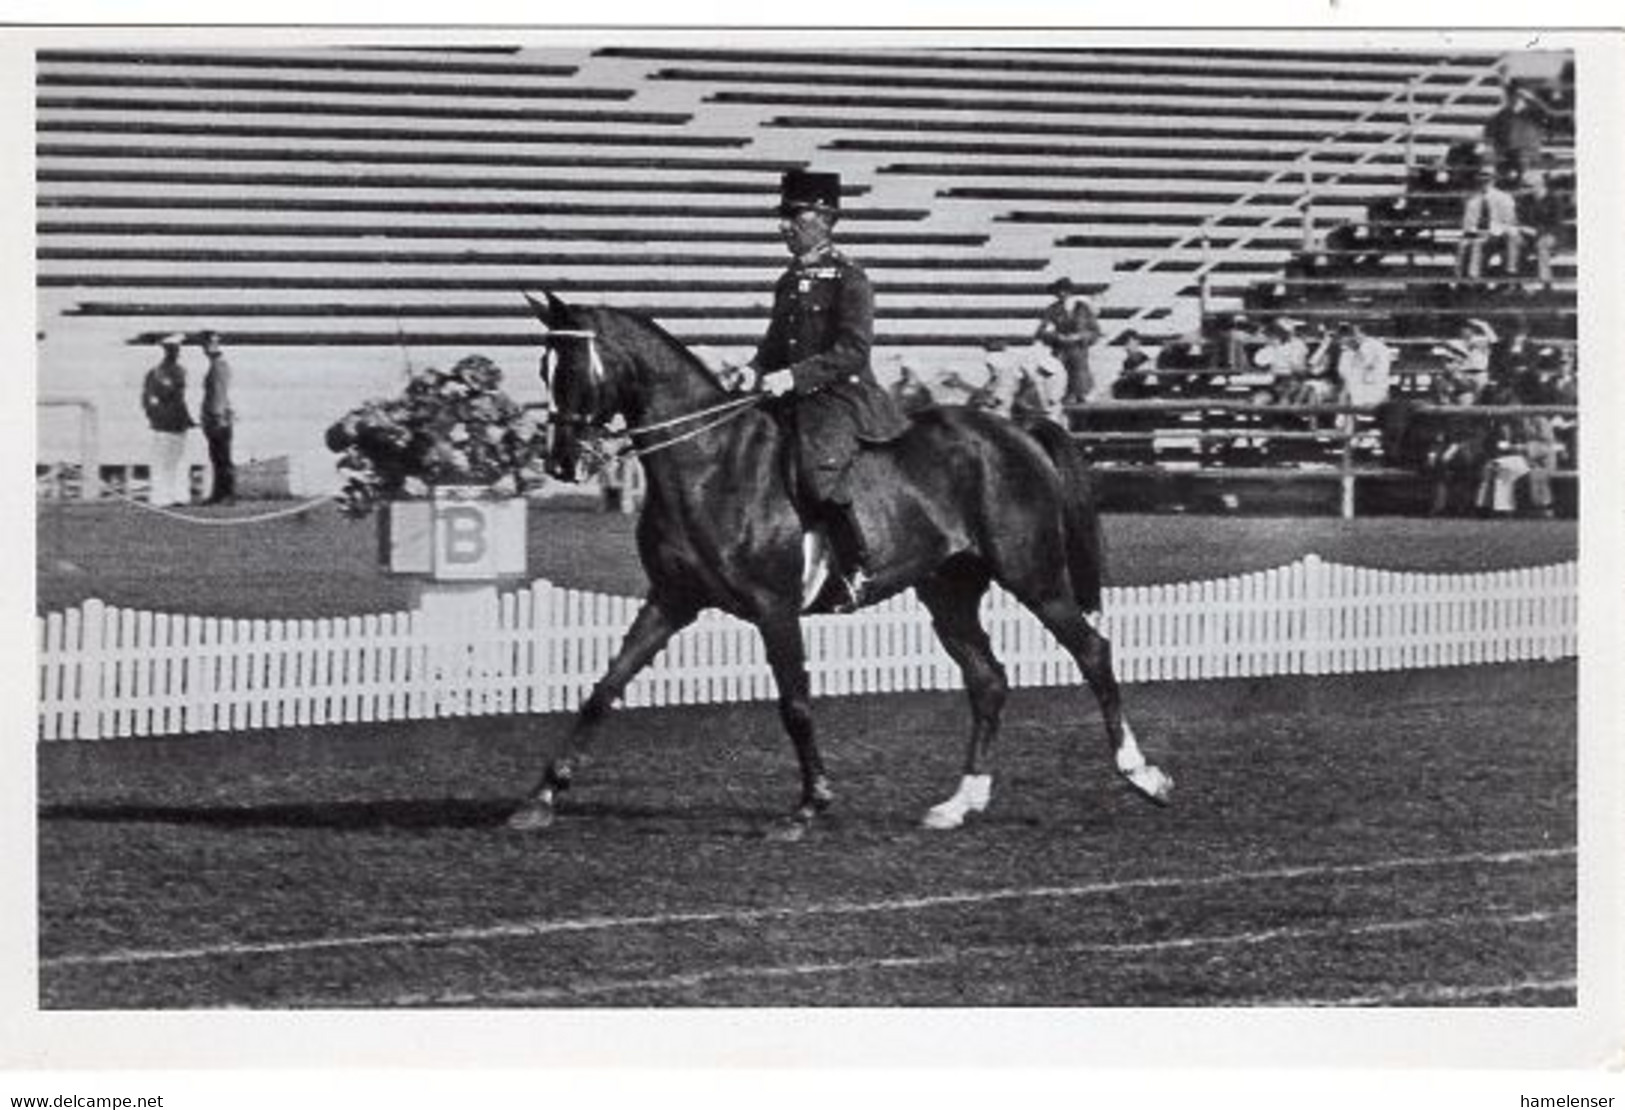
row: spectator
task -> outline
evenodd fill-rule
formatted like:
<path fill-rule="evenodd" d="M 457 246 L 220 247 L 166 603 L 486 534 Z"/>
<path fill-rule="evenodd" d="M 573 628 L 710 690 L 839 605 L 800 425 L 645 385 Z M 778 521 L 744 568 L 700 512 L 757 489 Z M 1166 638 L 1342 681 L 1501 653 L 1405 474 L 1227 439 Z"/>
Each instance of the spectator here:
<path fill-rule="evenodd" d="M 1121 400 L 1141 400 L 1155 395 L 1157 381 L 1149 354 L 1142 348 L 1139 334 L 1130 328 L 1122 334 L 1125 348 L 1121 367 L 1112 387 L 1112 397 Z"/>
<path fill-rule="evenodd" d="M 1550 399 L 1547 403 L 1566 405 L 1578 405 L 1577 381 L 1573 364 L 1557 346 L 1547 345 L 1541 347 L 1535 354 L 1535 368 L 1540 387 Z"/>
<path fill-rule="evenodd" d="M 1031 424 L 1042 420 L 1061 421 L 1064 416 L 1057 370 L 1046 364 L 1041 349 L 1028 352 L 1028 357 L 1019 360 L 1014 372 L 1014 384 L 1009 406 L 1009 416 L 1019 424 Z"/>
<path fill-rule="evenodd" d="M 645 481 L 641 465 L 637 460 L 623 455 L 611 459 L 600 472 L 602 506 L 605 512 L 633 515 L 638 512 L 644 499 Z"/>
<path fill-rule="evenodd" d="M 1474 318 L 1465 322 L 1459 330 L 1458 341 L 1467 354 L 1457 372 L 1471 383 L 1475 395 L 1483 393 L 1490 382 L 1490 370 L 1495 348 L 1499 340 L 1497 333 L 1486 321 Z"/>
<path fill-rule="evenodd" d="M 1515 203 L 1512 197 L 1496 185 L 1494 168 L 1484 165 L 1476 172 L 1476 189 L 1467 199 L 1464 207 L 1461 226 L 1462 236 L 1458 252 L 1458 276 L 1476 280 L 1483 276 L 1486 248 L 1503 250 L 1505 258 L 1505 272 L 1516 275 L 1518 269 L 1520 237 Z"/>
<path fill-rule="evenodd" d="M 1307 345 L 1297 334 L 1298 321 L 1276 317 L 1266 328 L 1266 343 L 1254 356 L 1254 364 L 1272 375 L 1269 399 L 1276 403 L 1293 403 L 1299 383 L 1307 376 L 1309 353 Z"/>
<path fill-rule="evenodd" d="M 204 380 L 200 422 L 207 444 L 212 473 L 212 489 L 204 504 L 230 504 L 236 501 L 235 467 L 232 456 L 232 443 L 235 414 L 231 401 L 232 369 L 222 353 L 221 337 L 218 332 L 208 331 L 202 338 L 203 349 L 210 362 Z"/>
<path fill-rule="evenodd" d="M 1480 417 L 1451 414 L 1438 414 L 1431 422 L 1421 469 L 1433 478 L 1432 515 L 1442 515 L 1458 508 L 1465 511 L 1475 503 L 1477 490 L 1492 440 L 1488 427 Z M 1442 361 L 1430 380 L 1429 401 L 1443 408 L 1469 409 L 1478 403 L 1480 383 L 1464 371 L 1470 357 L 1464 342 L 1452 340 L 1432 350 Z"/>
<path fill-rule="evenodd" d="M 1533 246 L 1538 280 L 1548 286 L 1553 282 L 1552 258 L 1558 239 L 1567 222 L 1567 212 L 1563 199 L 1549 189 L 1546 173 L 1535 170 L 1526 175 L 1526 190 L 1520 193 L 1515 202 L 1519 232 Z"/>
<path fill-rule="evenodd" d="M 999 341 L 988 341 L 984 348 L 984 377 L 981 383 L 973 385 L 967 382 L 955 371 L 948 371 L 939 378 L 939 387 L 942 391 L 958 397 L 957 403 L 970 408 L 980 408 L 1007 414 L 1010 388 L 1006 384 L 1004 344 Z"/>
<path fill-rule="evenodd" d="M 1516 312 L 1509 317 L 1510 335 L 1495 344 L 1489 355 L 1489 371 L 1492 377 L 1502 381 L 1516 382 L 1534 371 L 1535 347 L 1529 335 L 1529 326 L 1524 313 Z"/>
<path fill-rule="evenodd" d="M 1375 337 L 1365 335 L 1357 323 L 1350 321 L 1340 325 L 1337 330 L 1337 371 L 1342 383 L 1343 401 L 1348 404 L 1365 407 L 1376 406 L 1388 399 L 1393 352 L 1385 343 Z"/>
<path fill-rule="evenodd" d="M 1548 345 L 1540 348 L 1535 355 L 1532 388 L 1537 390 L 1543 404 L 1578 406 L 1578 388 L 1573 364 L 1559 347 Z M 1578 459 L 1577 422 L 1573 416 L 1557 416 L 1552 419 L 1553 430 L 1563 453 L 1570 460 Z"/>
<path fill-rule="evenodd" d="M 1299 387 L 1297 403 L 1310 404 L 1332 404 L 1338 401 L 1342 392 L 1342 383 L 1339 369 L 1343 350 L 1334 331 L 1326 331 L 1319 335 L 1309 357 L 1307 374 Z"/>
<path fill-rule="evenodd" d="M 1534 515 L 1544 517 L 1553 516 L 1552 476 L 1561 463 L 1564 452 L 1559 439 L 1556 419 L 1548 415 L 1539 414 L 1522 416 L 1523 449 L 1531 468 L 1527 479 L 1530 508 Z M 1557 393 L 1546 388 L 1537 376 L 1527 376 L 1514 386 L 1520 404 L 1545 405 L 1563 403 Z"/>
<path fill-rule="evenodd" d="M 1265 345 L 1266 339 L 1259 331 L 1257 322 L 1239 313 L 1231 318 L 1224 334 L 1224 368 L 1233 373 L 1246 373 L 1254 364 L 1254 357 L 1258 350 Z"/>
<path fill-rule="evenodd" d="M 1450 192 L 1469 191 L 1474 188 L 1478 172 L 1487 167 L 1493 169 L 1493 158 L 1487 144 L 1482 139 L 1458 142 L 1450 146 L 1442 160 L 1443 177 L 1435 176 L 1432 182 Z"/>
<path fill-rule="evenodd" d="M 1062 399 L 1064 404 L 1083 404 L 1094 386 L 1089 367 L 1089 348 L 1099 337 L 1100 331 L 1095 312 L 1068 277 L 1061 277 L 1048 288 L 1054 300 L 1043 312 L 1034 337 L 1049 347 L 1064 368 L 1066 379 L 1066 388 Z"/>
<path fill-rule="evenodd" d="M 1551 478 L 1561 454 L 1551 417 L 1542 415 L 1518 415 L 1495 421 L 1490 440 L 1489 457 L 1484 466 L 1475 503 L 1481 511 L 1497 515 L 1510 515 L 1516 508 L 1516 487 L 1518 480 L 1527 477 L 1530 509 L 1535 516 L 1549 517 L 1553 514 Z M 1505 383 L 1496 383 L 1482 394 L 1481 404 L 1519 403 L 1532 405 L 1547 403 L 1538 390 L 1525 387 L 1521 394 Z"/>
<path fill-rule="evenodd" d="M 1487 378 L 1470 370 L 1472 355 L 1462 340 L 1452 340 L 1433 348 L 1431 352 L 1441 360 L 1430 380 L 1429 399 L 1439 405 L 1470 405 L 1476 403 Z"/>
<path fill-rule="evenodd" d="M 911 365 L 904 361 L 900 366 L 898 375 L 892 386 L 892 393 L 900 409 L 906 414 L 912 414 L 934 405 L 934 399 L 930 390 L 915 374 Z"/>
<path fill-rule="evenodd" d="M 1213 366 L 1213 354 L 1199 328 L 1188 332 L 1171 342 L 1164 343 L 1158 351 L 1156 366 L 1164 393 L 1171 396 L 1183 395 L 1208 385 Z"/>
<path fill-rule="evenodd" d="M 145 375 L 142 397 L 142 406 L 153 435 L 153 456 L 151 466 L 150 501 L 155 506 L 181 505 L 190 502 L 189 484 L 183 470 L 187 432 L 195 425 L 185 401 L 186 375 L 178 356 L 185 337 L 173 333 L 159 340 L 164 356 Z"/>
<path fill-rule="evenodd" d="M 1484 138 L 1489 149 L 1490 163 L 1498 169 L 1504 180 L 1515 180 L 1538 159 L 1545 141 L 1546 127 L 1546 109 L 1516 80 L 1508 80 L 1503 89 L 1504 103 L 1485 125 Z"/>

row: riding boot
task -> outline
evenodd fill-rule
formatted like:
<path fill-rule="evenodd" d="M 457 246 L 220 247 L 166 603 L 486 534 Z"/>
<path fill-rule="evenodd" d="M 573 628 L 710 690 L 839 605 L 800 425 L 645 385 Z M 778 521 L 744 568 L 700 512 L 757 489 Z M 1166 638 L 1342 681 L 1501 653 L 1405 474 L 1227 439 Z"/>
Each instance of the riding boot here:
<path fill-rule="evenodd" d="M 865 604 L 865 595 L 870 576 L 868 572 L 869 558 L 866 544 L 852 505 L 848 503 L 829 502 L 826 506 L 829 536 L 838 566 L 837 571 L 845 596 L 836 601 L 834 608 L 837 613 L 853 612 Z"/>

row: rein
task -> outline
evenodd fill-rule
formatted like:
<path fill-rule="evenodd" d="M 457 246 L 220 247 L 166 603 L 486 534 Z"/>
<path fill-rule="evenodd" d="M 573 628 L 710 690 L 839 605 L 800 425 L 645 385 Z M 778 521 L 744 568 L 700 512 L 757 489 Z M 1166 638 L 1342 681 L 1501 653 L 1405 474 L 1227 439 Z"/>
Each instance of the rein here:
<path fill-rule="evenodd" d="M 641 458 L 693 439 L 742 415 L 745 410 L 760 403 L 767 394 L 751 393 L 688 413 L 652 423 L 626 428 L 625 433 L 629 438 L 666 430 L 710 417 L 704 423 L 654 444 L 640 447 L 629 442 L 613 452 L 603 451 L 594 444 L 590 449 L 607 462 L 628 457 Z M 597 332 L 589 329 L 550 329 L 546 335 L 549 340 L 555 337 L 586 339 L 589 350 L 589 376 L 596 392 L 604 383 L 605 374 L 597 343 Z M 576 423 L 591 425 L 608 432 L 603 423 L 588 417 L 572 416 L 566 419 Z"/>
<path fill-rule="evenodd" d="M 759 404 L 766 394 L 748 394 L 724 402 L 662 421 L 627 429 L 628 436 L 643 435 L 717 414 L 714 418 L 696 427 L 651 445 L 639 447 L 629 444 L 616 454 L 620 457 L 643 457 L 694 438 L 739 416 L 749 407 Z"/>

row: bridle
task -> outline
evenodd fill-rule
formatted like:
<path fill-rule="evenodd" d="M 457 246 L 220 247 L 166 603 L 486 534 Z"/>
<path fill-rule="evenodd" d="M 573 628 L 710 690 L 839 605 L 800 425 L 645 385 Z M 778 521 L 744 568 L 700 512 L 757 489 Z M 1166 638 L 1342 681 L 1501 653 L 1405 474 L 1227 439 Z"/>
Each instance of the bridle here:
<path fill-rule="evenodd" d="M 761 403 L 768 395 L 757 392 L 748 393 L 717 404 L 667 419 L 624 429 L 622 433 L 612 432 L 604 415 L 599 412 L 607 376 L 598 345 L 596 331 L 589 329 L 549 329 L 544 337 L 545 351 L 542 363 L 542 373 L 550 398 L 553 393 L 553 377 L 557 362 L 557 353 L 551 342 L 556 338 L 585 340 L 588 346 L 588 382 L 590 393 L 590 413 L 550 413 L 549 421 L 572 429 L 582 450 L 595 470 L 621 459 L 645 457 L 695 438 L 742 415 L 749 408 Z M 635 438 L 683 427 L 696 421 L 704 422 L 653 443 L 637 444 Z M 623 433 L 627 440 L 613 451 L 602 447 L 602 440 Z"/>

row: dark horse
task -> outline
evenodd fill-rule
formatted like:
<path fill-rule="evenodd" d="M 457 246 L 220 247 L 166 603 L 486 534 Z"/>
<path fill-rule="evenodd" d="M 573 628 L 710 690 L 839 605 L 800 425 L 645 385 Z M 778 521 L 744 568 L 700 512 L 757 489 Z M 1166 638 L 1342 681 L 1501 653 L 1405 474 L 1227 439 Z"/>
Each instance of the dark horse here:
<path fill-rule="evenodd" d="M 560 479 L 575 481 L 584 458 L 600 452 L 606 423 L 620 415 L 647 472 L 647 497 L 636 531 L 650 590 L 615 659 L 587 697 L 566 741 L 510 824 L 526 830 L 550 825 L 558 792 L 568 787 L 601 720 L 636 673 L 705 608 L 716 607 L 756 626 L 776 681 L 780 718 L 794 745 L 801 772 L 801 800 L 781 832 L 798 837 L 833 800 L 813 726 L 800 618 L 817 591 L 816 544 L 792 501 L 788 434 L 760 395 L 732 393 L 687 349 L 647 318 L 612 308 L 570 306 L 550 294 L 532 304 L 546 328 L 554 427 L 548 467 Z M 1108 645 L 1085 614 L 1100 604 L 1099 531 L 1082 458 L 1064 432 L 1054 425 L 1023 432 L 1002 417 L 961 409 L 933 409 L 915 417 L 910 431 L 893 444 L 863 450 L 855 464 L 856 511 L 871 539 L 873 601 L 912 587 L 932 616 L 935 633 L 962 671 L 974 719 L 960 789 L 925 816 L 928 827 L 952 828 L 990 802 L 989 757 L 1009 687 L 978 616 L 979 602 L 995 580 L 1029 608 L 1075 659 L 1099 703 L 1119 772 L 1145 796 L 1164 802 L 1171 778 L 1146 761 L 1122 715 Z"/>

